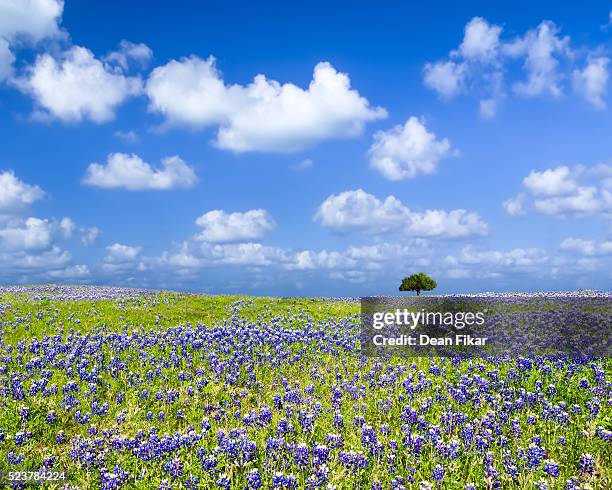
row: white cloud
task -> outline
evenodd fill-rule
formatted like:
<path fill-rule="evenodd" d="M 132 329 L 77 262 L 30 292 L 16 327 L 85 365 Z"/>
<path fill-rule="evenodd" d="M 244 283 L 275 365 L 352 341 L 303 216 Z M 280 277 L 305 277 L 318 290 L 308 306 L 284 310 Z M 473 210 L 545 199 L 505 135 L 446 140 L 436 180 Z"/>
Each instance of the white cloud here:
<path fill-rule="evenodd" d="M 162 166 L 156 169 L 135 154 L 113 153 L 108 155 L 106 164 L 93 163 L 89 165 L 83 182 L 87 185 L 105 188 L 123 188 L 129 190 L 168 190 L 176 188 L 186 188 L 193 187 L 197 181 L 195 171 L 176 155 L 162 159 Z"/>
<path fill-rule="evenodd" d="M 138 135 L 134 130 L 122 131 L 119 130 L 114 132 L 114 136 L 121 140 L 122 140 L 129 143 L 134 143 L 138 141 L 139 141 L 139 139 Z"/>
<path fill-rule="evenodd" d="M 485 235 L 488 231 L 488 227 L 478 214 L 461 209 L 457 209 L 448 212 L 441 210 L 428 210 L 422 213 L 413 213 L 412 222 L 409 228 L 409 233 L 416 236 L 431 237 L 437 236 L 442 237 L 456 238 L 479 235 Z"/>
<path fill-rule="evenodd" d="M 520 216 L 526 214 L 525 207 L 525 197 L 522 193 L 517 196 L 509 199 L 503 202 L 502 205 L 507 214 L 511 216 Z"/>
<path fill-rule="evenodd" d="M 612 212 L 612 192 L 608 189 L 609 181 L 608 176 L 612 174 L 612 166 L 601 164 L 590 168 L 579 166 L 571 168 L 567 166 L 561 166 L 541 171 L 532 171 L 523 181 L 523 185 L 529 194 L 520 194 L 514 198 L 506 200 L 503 205 L 507 213 L 514 216 L 527 213 L 529 207 L 539 213 L 554 216 L 600 214 L 608 217 Z"/>
<path fill-rule="evenodd" d="M 364 283 L 367 279 L 367 275 L 364 271 L 354 270 L 347 271 L 335 271 L 330 273 L 329 276 L 332 279 L 345 282 L 356 283 Z"/>
<path fill-rule="evenodd" d="M 480 17 L 474 17 L 465 25 L 463 42 L 456 48 L 450 51 L 448 57 L 433 63 L 425 63 L 423 83 L 443 97 L 448 99 L 461 93 L 472 93 L 478 95 L 481 116 L 486 119 L 494 117 L 502 99 L 506 97 L 505 78 L 509 78 L 515 94 L 523 97 L 546 96 L 559 100 L 565 91 L 568 80 L 573 80 L 574 91 L 597 108 L 604 108 L 608 77 L 608 57 L 596 56 L 595 51 L 581 47 L 573 50 L 570 38 L 561 34 L 559 27 L 550 21 L 543 21 L 538 26 L 511 40 L 502 39 L 502 28 Z M 513 61 L 520 62 L 520 69 L 514 70 Z M 586 60 L 584 68 L 576 68 L 582 60 Z"/>
<path fill-rule="evenodd" d="M 60 269 L 48 271 L 47 275 L 53 278 L 62 279 L 80 279 L 90 277 L 91 273 L 89 267 L 86 265 L 81 264 L 77 264 Z"/>
<path fill-rule="evenodd" d="M 65 267 L 69 264 L 71 257 L 69 253 L 53 245 L 50 249 L 35 254 L 31 254 L 26 251 L 0 252 L 0 263 L 2 267 L 4 277 L 9 277 L 9 274 L 19 274 L 23 273 L 28 275 L 33 274 L 40 274 L 45 275 L 48 271 Z"/>
<path fill-rule="evenodd" d="M 15 211 L 30 205 L 44 196 L 44 193 L 40 187 L 27 184 L 18 179 L 12 171 L 4 171 L 0 173 L 0 214 Z"/>
<path fill-rule="evenodd" d="M 346 191 L 336 195 L 329 196 L 320 206 L 316 213 L 315 218 L 322 226 L 339 231 L 347 231 L 357 229 L 374 229 L 382 232 L 387 231 L 401 223 L 406 223 L 411 215 L 411 211 L 402 204 L 400 200 L 393 196 L 388 196 L 383 202 L 374 196 L 359 189 L 351 191 Z"/>
<path fill-rule="evenodd" d="M 562 250 L 569 251 L 588 256 L 607 255 L 612 254 L 612 241 L 599 241 L 574 238 L 567 238 L 562 242 L 560 246 Z"/>
<path fill-rule="evenodd" d="M 104 123 L 114 118 L 116 107 L 130 96 L 139 94 L 142 89 L 142 83 L 139 77 L 127 77 L 119 70 L 112 69 L 96 58 L 88 49 L 78 46 L 74 46 L 57 59 L 46 53 L 37 57 L 35 64 L 28 69 L 28 75 L 17 82 L 19 88 L 24 92 L 32 95 L 38 106 L 41 117 L 52 116 L 66 122 L 77 122 L 88 118 L 97 123 Z"/>
<path fill-rule="evenodd" d="M 2 228 L 0 228 L 0 250 L 7 251 L 25 251 L 40 250 L 49 248 L 51 244 L 53 235 L 52 224 L 47 220 L 31 217 L 23 220 L 12 220 Z"/>
<path fill-rule="evenodd" d="M 481 219 L 477 213 L 470 213 L 461 209 L 453 210 L 449 212 L 441 210 L 429 210 L 422 212 L 415 212 L 406 207 L 400 200 L 393 196 L 389 196 L 383 201 L 359 188 L 353 191 L 346 191 L 336 195 L 329 196 L 321 205 L 315 215 L 315 220 L 325 227 L 342 232 L 354 230 L 361 230 L 372 233 L 386 233 L 390 232 L 403 233 L 414 236 L 456 238 L 477 235 L 483 235 L 487 233 L 487 225 Z"/>
<path fill-rule="evenodd" d="M 71 238 L 76 227 L 76 225 L 69 217 L 63 217 L 58 224 L 58 227 L 63 238 L 67 239 Z"/>
<path fill-rule="evenodd" d="M 87 228 L 80 228 L 81 239 L 81 243 L 86 246 L 89 246 L 94 244 L 99 236 L 101 232 L 97 227 L 91 227 Z"/>
<path fill-rule="evenodd" d="M 54 220 L 42 219 L 34 217 L 29 217 L 24 219 L 19 217 L 10 217 L 0 222 L 0 250 L 9 251 L 24 251 L 41 250 L 50 248 L 54 241 L 58 239 L 67 239 L 71 238 L 76 225 L 70 218 L 65 217 L 58 221 Z"/>
<path fill-rule="evenodd" d="M 60 0 L 2 0 L 0 4 L 0 81 L 7 79 L 12 75 L 15 56 L 11 49 L 15 45 L 23 42 L 34 44 L 45 38 L 60 36 L 59 22 L 63 11 L 64 2 Z"/>
<path fill-rule="evenodd" d="M 374 141 L 369 150 L 370 164 L 384 176 L 389 179 L 395 181 L 413 178 L 420 174 L 429 174 L 435 171 L 438 163 L 441 159 L 451 154 L 451 144 L 446 138 L 438 140 L 433 132 L 429 132 L 422 121 L 415 117 L 410 117 L 404 125 L 398 125 L 387 131 L 379 131 L 374 134 Z"/>
<path fill-rule="evenodd" d="M 198 240 L 208 242 L 230 242 L 256 240 L 260 239 L 267 233 L 275 228 L 275 222 L 266 210 L 262 209 L 253 209 L 243 213 L 239 212 L 227 213 L 222 210 L 215 210 L 205 213 L 196 220 L 196 224 L 203 229 L 194 237 Z"/>
<path fill-rule="evenodd" d="M 71 255 L 57 246 L 56 241 L 71 238 L 76 228 L 74 221 L 66 216 L 60 220 L 45 219 L 24 215 L 32 204 L 44 197 L 45 193 L 37 186 L 24 183 L 11 171 L 2 171 L 0 175 L 0 267 L 5 281 L 15 281 L 34 278 L 53 278 L 52 272 L 62 270 L 70 264 Z"/>
<path fill-rule="evenodd" d="M 246 242 L 244 243 L 231 243 L 219 244 L 203 243 L 200 250 L 205 261 L 215 264 L 242 265 L 259 266 L 267 266 L 280 263 L 285 260 L 285 251 L 276 247 L 266 246 L 259 243 Z"/>
<path fill-rule="evenodd" d="M 461 92 L 467 73 L 466 65 L 462 63 L 457 63 L 453 61 L 442 61 L 444 62 L 427 63 L 424 68 L 424 81 L 425 85 L 434 90 L 443 98 L 451 98 Z"/>
<path fill-rule="evenodd" d="M 490 24 L 484 19 L 480 17 L 473 17 L 465 27 L 463 41 L 459 47 L 459 52 L 465 59 L 473 59 L 486 62 L 491 61 L 497 58 L 500 41 L 499 37 L 502 30 L 500 26 Z"/>
<path fill-rule="evenodd" d="M 607 92 L 607 86 L 609 78 L 608 67 L 610 59 L 606 57 L 599 57 L 588 60 L 587 64 L 583 70 L 575 69 L 573 72 L 573 80 L 574 90 L 594 107 L 598 109 L 603 109 L 606 105 L 604 98 Z"/>
<path fill-rule="evenodd" d="M 495 97 L 489 97 L 491 98 L 484 99 L 479 102 L 479 108 L 480 114 L 483 119 L 491 119 L 496 115 L 498 102 Z"/>
<path fill-rule="evenodd" d="M 194 127 L 218 126 L 215 145 L 221 148 L 239 152 L 255 151 L 270 152 L 288 152 L 297 151 L 331 138 L 345 138 L 360 135 L 366 122 L 386 117 L 386 112 L 381 108 L 372 108 L 367 100 L 351 87 L 349 77 L 345 74 L 337 72 L 329 63 L 320 63 L 316 65 L 311 83 L 306 90 L 291 83 L 282 84 L 258 74 L 250 85 L 226 85 L 215 65 L 215 59 L 211 57 L 206 60 L 193 56 L 179 61 L 174 60 L 152 71 L 146 85 L 146 92 L 150 101 L 150 110 L 164 115 L 169 125 L 186 125 Z"/>
<path fill-rule="evenodd" d="M 115 63 L 125 70 L 129 70 L 130 60 L 142 67 L 146 66 L 153 56 L 152 50 L 145 43 L 134 43 L 126 40 L 122 40 L 119 45 L 119 49 L 110 53 L 105 58 L 106 63 Z"/>
<path fill-rule="evenodd" d="M 59 34 L 59 30 L 58 23 L 63 11 L 64 2 L 61 0 L 3 0 L 0 4 L 0 36 L 8 40 L 23 36 L 35 42 L 45 38 L 55 36 Z"/>
<path fill-rule="evenodd" d="M 523 181 L 523 185 L 535 195 L 552 196 L 571 193 L 576 190 L 577 184 L 570 175 L 570 169 L 566 166 L 561 166 L 556 168 L 543 171 L 532 171 Z"/>
<path fill-rule="evenodd" d="M 0 81 L 7 79 L 13 74 L 13 64 L 15 60 L 15 56 L 11 51 L 9 47 L 9 43 L 4 39 L 0 38 Z"/>
<path fill-rule="evenodd" d="M 428 256 L 432 249 L 424 239 L 405 239 L 400 243 L 377 243 L 373 245 L 354 247 L 338 251 L 322 250 L 294 250 L 252 242 L 232 243 L 221 243 L 199 242 L 194 240 L 182 242 L 176 249 L 164 252 L 158 257 L 144 257 L 112 263 L 108 259 L 104 265 L 105 270 L 114 274 L 129 275 L 137 271 L 154 273 L 156 278 L 166 273 L 175 274 L 185 277 L 196 278 L 199 269 L 224 266 L 243 266 L 257 269 L 263 267 L 270 271 L 293 271 L 298 272 L 323 270 L 334 271 L 352 271 L 359 270 L 365 273 L 378 272 L 389 267 L 395 268 L 409 264 L 423 266 L 430 264 Z"/>
<path fill-rule="evenodd" d="M 520 38 L 509 44 L 505 48 L 508 55 L 515 57 L 525 57 L 524 67 L 527 77 L 525 81 L 519 82 L 514 85 L 514 90 L 518 93 L 525 96 L 533 96 L 547 94 L 558 98 L 562 93 L 558 68 L 559 63 L 557 56 L 570 54 L 569 45 L 570 37 L 558 37 L 559 29 L 553 22 L 544 21 L 535 29 L 529 30 L 524 37 Z"/>
<path fill-rule="evenodd" d="M 290 270 L 303 270 L 326 269 L 330 269 L 349 268 L 356 267 L 356 262 L 350 257 L 340 252 L 323 250 L 319 251 L 304 250 L 296 253 L 291 261 L 285 266 Z"/>
<path fill-rule="evenodd" d="M 131 246 L 118 243 L 115 243 L 106 247 L 107 253 L 105 261 L 112 264 L 120 264 L 126 262 L 130 262 L 136 259 L 140 253 L 143 247 L 135 246 Z"/>
<path fill-rule="evenodd" d="M 310 250 L 302 250 L 290 254 L 284 266 L 287 270 L 318 270 L 325 269 L 350 271 L 358 269 L 363 272 L 379 270 L 387 266 L 397 267 L 405 258 L 414 261 L 418 257 L 422 257 L 429 252 L 426 242 L 420 239 L 416 239 L 404 244 L 386 243 L 356 247 L 350 247 L 344 251 Z"/>
<path fill-rule="evenodd" d="M 228 265 L 258 266 L 275 267 L 291 271 L 336 270 L 350 270 L 359 269 L 365 271 L 379 270 L 384 264 L 397 266 L 399 260 L 420 257 L 429 252 L 423 241 L 413 240 L 405 244 L 380 243 L 375 245 L 359 247 L 353 247 L 340 251 L 318 250 L 292 250 L 250 242 L 218 244 L 203 243 L 196 253 L 200 258 L 195 262 L 192 258 L 192 263 L 197 267 L 223 264 Z"/>
<path fill-rule="evenodd" d="M 563 196 L 556 196 L 543 199 L 536 199 L 534 202 L 535 209 L 545 214 L 552 215 L 558 215 L 568 213 L 583 213 L 587 214 L 597 212 L 602 209 L 602 203 L 598 196 L 598 189 L 595 187 L 579 187 L 574 194 Z"/>
<path fill-rule="evenodd" d="M 515 248 L 507 251 L 489 250 L 479 250 L 471 245 L 464 246 L 458 255 L 449 255 L 444 260 L 447 276 L 455 278 L 480 277 L 499 277 L 508 273 L 523 272 L 538 272 L 549 263 L 550 257 L 540 248 Z"/>

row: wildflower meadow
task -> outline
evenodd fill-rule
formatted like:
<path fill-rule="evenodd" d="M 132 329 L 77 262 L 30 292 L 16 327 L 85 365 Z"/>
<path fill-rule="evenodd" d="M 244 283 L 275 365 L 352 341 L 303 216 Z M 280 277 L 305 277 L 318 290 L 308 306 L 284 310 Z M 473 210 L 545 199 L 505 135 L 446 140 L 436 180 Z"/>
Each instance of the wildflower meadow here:
<path fill-rule="evenodd" d="M 46 488 L 119 489 L 375 489 L 612 488 L 612 365 L 609 359 L 525 357 L 490 357 L 486 359 L 365 357 L 361 351 L 359 302 L 352 298 L 259 298 L 201 295 L 114 288 L 41 286 L 4 288 L 0 297 L 0 447 L 2 472 L 43 470 L 63 472 L 64 480 L 38 482 Z M 7 481 L 13 488 L 29 488 L 35 482 Z"/>

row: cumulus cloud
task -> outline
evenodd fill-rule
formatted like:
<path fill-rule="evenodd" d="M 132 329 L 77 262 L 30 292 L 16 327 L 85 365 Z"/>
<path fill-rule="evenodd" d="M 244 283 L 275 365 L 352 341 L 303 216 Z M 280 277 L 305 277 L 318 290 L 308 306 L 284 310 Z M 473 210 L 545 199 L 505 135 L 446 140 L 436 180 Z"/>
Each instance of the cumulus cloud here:
<path fill-rule="evenodd" d="M 39 253 L 31 253 L 24 250 L 4 252 L 0 250 L 0 263 L 2 266 L 3 276 L 6 277 L 24 274 L 29 278 L 33 274 L 38 274 L 43 276 L 47 276 L 49 271 L 63 268 L 69 265 L 71 258 L 70 253 L 55 245 L 50 248 Z"/>
<path fill-rule="evenodd" d="M 116 137 L 121 140 L 128 143 L 134 143 L 138 141 L 139 141 L 139 137 L 137 133 L 133 130 L 123 131 L 118 130 L 113 133 L 115 137 Z"/>
<path fill-rule="evenodd" d="M 94 56 L 92 52 L 84 47 L 74 46 L 64 53 L 57 59 L 47 53 L 38 56 L 34 64 L 28 68 L 27 76 L 17 81 L 17 85 L 23 92 L 31 95 L 37 104 L 40 117 L 54 117 L 66 122 L 77 122 L 87 119 L 97 123 L 103 123 L 113 119 L 117 107 L 129 97 L 140 93 L 142 89 L 141 78 L 125 76 L 122 71 L 108 66 Z"/>
<path fill-rule="evenodd" d="M 499 277 L 506 274 L 519 272 L 526 273 L 539 272 L 550 263 L 550 258 L 543 249 L 535 248 L 515 248 L 507 251 L 491 250 L 480 250 L 471 245 L 467 245 L 456 255 L 449 255 L 444 260 L 446 276 L 454 278 L 484 277 L 489 278 Z"/>
<path fill-rule="evenodd" d="M 22 218 L 18 216 L 13 216 L 1 222 L 0 231 L 0 250 L 9 251 L 24 251 L 41 250 L 50 248 L 54 241 L 61 239 L 67 239 L 71 238 L 76 225 L 70 218 L 65 217 L 60 220 L 48 219 L 44 219 L 33 217 Z"/>
<path fill-rule="evenodd" d="M 425 85 L 434 90 L 443 98 L 448 99 L 453 97 L 462 91 L 467 72 L 467 66 L 463 63 L 457 63 L 453 61 L 442 61 L 434 63 L 427 63 L 424 68 L 424 81 Z"/>
<path fill-rule="evenodd" d="M 579 187 L 574 194 L 562 196 L 556 196 L 539 199 L 535 199 L 534 204 L 534 208 L 538 211 L 547 215 L 578 214 L 588 214 L 595 213 L 601 210 L 604 206 L 598 195 L 598 189 L 595 187 Z"/>
<path fill-rule="evenodd" d="M 115 243 L 106 247 L 107 253 L 105 261 L 112 264 L 117 264 L 134 261 L 139 255 L 143 247 L 137 246 L 131 246 L 118 243 Z"/>
<path fill-rule="evenodd" d="M 275 222 L 266 210 L 262 209 L 255 209 L 244 212 L 239 212 L 227 213 L 222 210 L 213 210 L 208 212 L 197 218 L 196 223 L 202 230 L 195 237 L 198 241 L 212 242 L 234 242 L 255 240 L 259 240 L 267 233 L 275 228 Z"/>
<path fill-rule="evenodd" d="M 0 228 L 0 250 L 7 251 L 28 251 L 46 249 L 51 245 L 52 237 L 52 228 L 51 223 L 47 220 L 32 217 L 28 217 L 25 221 L 18 220 L 10 222 L 2 228 Z"/>
<path fill-rule="evenodd" d="M 522 37 L 506 45 L 505 50 L 507 54 L 513 57 L 524 57 L 524 69 L 526 76 L 526 80 L 514 84 L 513 88 L 518 94 L 529 96 L 548 94 L 554 97 L 559 97 L 562 91 L 558 69 L 559 62 L 557 57 L 561 55 L 568 55 L 570 52 L 569 47 L 570 39 L 568 36 L 558 37 L 559 29 L 553 22 L 544 21 L 535 29 L 530 30 Z"/>
<path fill-rule="evenodd" d="M 360 189 L 352 191 L 346 191 L 336 195 L 329 196 L 321 205 L 315 215 L 315 220 L 325 227 L 335 231 L 344 232 L 355 230 L 360 230 L 372 233 L 398 232 L 413 236 L 428 237 L 456 238 L 486 234 L 488 229 L 486 224 L 477 213 L 471 213 L 461 209 L 449 211 L 437 210 L 427 210 L 423 212 L 415 212 L 406 207 L 400 200 L 393 196 L 389 196 L 382 201 Z"/>
<path fill-rule="evenodd" d="M 86 278 L 91 276 L 90 270 L 88 266 L 83 264 L 78 264 L 76 265 L 68 266 L 62 269 L 52 270 L 48 271 L 47 274 L 50 277 L 56 279 L 68 279 L 73 280 Z"/>
<path fill-rule="evenodd" d="M 594 107 L 598 109 L 602 109 L 606 107 L 605 98 L 609 77 L 608 67 L 610 59 L 606 57 L 599 57 L 588 60 L 587 64 L 582 70 L 578 69 L 574 70 L 572 76 L 574 90 Z"/>
<path fill-rule="evenodd" d="M 12 75 L 15 57 L 12 48 L 20 42 L 34 44 L 46 38 L 55 37 L 61 34 L 59 24 L 63 10 L 64 4 L 63 0 L 5 0 L 0 3 L 0 81 L 7 79 Z"/>
<path fill-rule="evenodd" d="M 523 181 L 523 185 L 535 195 L 551 196 L 570 193 L 576 190 L 577 185 L 570 175 L 570 169 L 566 166 L 561 166 L 556 168 L 542 171 L 532 171 Z"/>
<path fill-rule="evenodd" d="M 81 243 L 86 246 L 90 246 L 94 244 L 99 236 L 101 232 L 97 227 L 92 227 L 86 228 L 82 227 L 80 229 Z"/>
<path fill-rule="evenodd" d="M 284 266 L 287 270 L 298 270 L 302 271 L 313 270 L 333 270 L 343 275 L 347 272 L 354 275 L 352 271 L 358 270 L 362 273 L 379 270 L 392 265 L 396 266 L 404 260 L 416 261 L 417 257 L 421 260 L 429 252 L 425 242 L 419 239 L 415 239 L 407 243 L 401 244 L 384 242 L 365 246 L 352 246 L 347 249 L 339 251 L 317 250 L 303 250 L 292 253 L 289 257 Z"/>
<path fill-rule="evenodd" d="M 13 64 L 15 60 L 14 54 L 10 50 L 8 42 L 0 37 L 0 82 L 8 78 L 12 75 L 13 71 Z"/>
<path fill-rule="evenodd" d="M 13 171 L 7 170 L 0 172 L 0 215 L 18 210 L 28 206 L 44 197 L 44 191 L 39 187 L 35 185 L 26 184 L 14 175 Z"/>
<path fill-rule="evenodd" d="M 71 265 L 71 255 L 57 245 L 59 241 L 72 238 L 77 227 L 73 220 L 67 217 L 59 219 L 47 219 L 29 216 L 31 205 L 44 197 L 45 193 L 40 187 L 23 182 L 11 171 L 2 171 L 0 175 L 0 268 L 5 279 L 18 280 L 24 278 L 46 280 L 60 276 L 60 271 Z"/>
<path fill-rule="evenodd" d="M 540 171 L 531 171 L 523 180 L 523 186 L 527 192 L 504 201 L 503 206 L 507 213 L 513 216 L 525 214 L 530 210 L 553 216 L 600 214 L 608 217 L 612 212 L 612 186 L 609 177 L 612 173 L 612 165 L 601 164 L 590 168 L 582 166 L 575 167 L 561 166 Z"/>
<path fill-rule="evenodd" d="M 0 3 L 0 36 L 6 39 L 13 39 L 19 36 L 23 36 L 29 38 L 33 41 L 39 41 L 47 37 L 51 37 L 59 34 L 59 30 L 58 23 L 63 11 L 64 4 L 63 0 L 7 0 Z"/>
<path fill-rule="evenodd" d="M 247 242 L 242 243 L 233 243 L 219 244 L 203 243 L 200 250 L 204 260 L 210 264 L 244 265 L 255 266 L 267 266 L 284 262 L 286 259 L 286 252 L 278 247 L 267 246 L 259 243 Z"/>
<path fill-rule="evenodd" d="M 525 196 L 522 194 L 517 195 L 519 196 L 505 200 L 502 205 L 507 214 L 511 216 L 521 216 L 526 214 L 525 207 Z"/>
<path fill-rule="evenodd" d="M 570 37 L 562 35 L 558 26 L 550 21 L 543 21 L 536 27 L 513 39 L 502 39 L 502 27 L 491 23 L 480 17 L 474 17 L 465 26 L 463 40 L 457 48 L 450 51 L 447 58 L 424 64 L 423 83 L 443 98 L 449 99 L 461 93 L 473 93 L 478 95 L 481 116 L 486 119 L 492 118 L 496 113 L 501 101 L 506 97 L 506 76 L 513 93 L 523 97 L 547 96 L 558 100 L 565 91 L 566 80 L 573 80 L 574 91 L 594 106 L 600 108 L 605 106 L 604 98 L 608 81 L 608 57 L 596 56 L 588 49 L 572 49 Z M 586 58 L 585 68 L 577 68 L 576 64 Z M 512 62 L 520 63 L 520 68 L 515 70 Z"/>
<path fill-rule="evenodd" d="M 122 40 L 119 45 L 119 49 L 110 53 L 104 57 L 107 63 L 115 63 L 125 71 L 129 69 L 130 62 L 133 62 L 142 67 L 146 66 L 153 56 L 152 50 L 145 43 L 134 43 L 126 40 Z"/>
<path fill-rule="evenodd" d="M 440 160 L 451 154 L 451 144 L 446 138 L 438 139 L 434 133 L 427 130 L 423 121 L 415 117 L 410 117 L 404 125 L 398 125 L 387 131 L 379 131 L 374 134 L 374 141 L 369 150 L 370 165 L 388 179 L 396 181 L 413 178 L 421 174 L 429 174 L 434 172 Z"/>
<path fill-rule="evenodd" d="M 461 55 L 466 59 L 471 60 L 477 60 L 485 62 L 493 61 L 497 58 L 500 44 L 500 36 L 502 29 L 500 26 L 490 24 L 484 19 L 480 17 L 473 17 L 466 25 L 464 31 L 464 38 L 458 50 Z"/>
<path fill-rule="evenodd" d="M 141 159 L 137 154 L 113 153 L 108 155 L 106 164 L 93 163 L 88 166 L 83 182 L 87 185 L 108 189 L 113 188 L 122 188 L 133 191 L 140 190 L 168 190 L 178 188 L 189 188 L 194 186 L 198 180 L 194 170 L 189 166 L 179 156 L 174 156 L 163 158 L 161 167 L 156 168 Z"/>
<path fill-rule="evenodd" d="M 350 247 L 341 251 L 319 250 L 294 250 L 252 242 L 234 243 L 182 243 L 177 250 L 162 253 L 159 257 L 143 257 L 138 268 L 142 270 L 157 271 L 165 269 L 174 271 L 181 270 L 183 275 L 205 267 L 212 267 L 224 265 L 256 267 L 261 267 L 289 271 L 305 271 L 326 270 L 344 272 L 359 270 L 363 273 L 380 270 L 386 266 L 396 266 L 406 260 L 421 264 L 428 263 L 426 256 L 430 253 L 430 249 L 422 239 L 413 239 L 401 244 L 383 243 L 358 247 Z"/>
<path fill-rule="evenodd" d="M 185 125 L 198 128 L 209 126 L 218 126 L 215 143 L 218 147 L 236 152 L 260 151 L 265 152 L 291 152 L 300 150 L 331 138 L 344 138 L 359 135 L 367 122 L 386 117 L 386 111 L 378 107 L 371 107 L 368 101 L 351 87 L 348 75 L 337 72 L 330 63 L 320 63 L 315 66 L 312 80 L 307 90 L 290 83 L 282 84 L 258 74 L 249 85 L 227 85 L 215 65 L 215 60 L 212 56 L 205 60 L 193 56 L 179 61 L 174 60 L 153 70 L 146 84 L 150 111 L 162 114 L 169 125 Z"/>
<path fill-rule="evenodd" d="M 561 243 L 560 248 L 564 250 L 587 256 L 612 255 L 612 241 L 599 241 L 576 238 L 571 237 L 566 239 Z"/>
<path fill-rule="evenodd" d="M 67 217 L 63 217 L 58 223 L 58 227 L 63 238 L 67 239 L 72 237 L 74 231 L 76 227 L 76 225 L 73 220 Z"/>

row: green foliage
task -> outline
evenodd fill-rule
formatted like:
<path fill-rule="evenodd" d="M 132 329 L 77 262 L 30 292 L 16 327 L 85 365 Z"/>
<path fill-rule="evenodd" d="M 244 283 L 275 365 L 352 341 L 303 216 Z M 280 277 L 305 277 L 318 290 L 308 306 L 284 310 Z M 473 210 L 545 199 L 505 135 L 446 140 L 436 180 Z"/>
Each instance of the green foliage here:
<path fill-rule="evenodd" d="M 428 276 L 424 272 L 420 272 L 420 273 L 412 275 L 403 279 L 401 284 L 399 288 L 400 291 L 416 291 L 417 295 L 420 295 L 420 291 L 428 291 L 432 290 L 438 286 L 435 280 Z"/>

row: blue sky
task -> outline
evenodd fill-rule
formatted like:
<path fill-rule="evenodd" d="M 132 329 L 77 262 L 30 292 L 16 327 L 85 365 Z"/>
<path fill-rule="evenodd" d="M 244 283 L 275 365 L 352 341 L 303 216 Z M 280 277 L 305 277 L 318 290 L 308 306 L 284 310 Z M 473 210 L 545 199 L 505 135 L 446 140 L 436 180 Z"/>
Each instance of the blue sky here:
<path fill-rule="evenodd" d="M 609 289 L 612 278 L 612 123 L 609 93 L 612 45 L 611 7 L 608 2 L 591 2 L 588 10 L 566 3 L 429 2 L 426 6 L 392 1 L 383 8 L 371 3 L 311 2 L 303 11 L 279 2 L 255 3 L 130 2 L 126 5 L 50 0 L 0 1 L 0 282 L 5 283 L 64 282 L 171 288 L 223 293 L 359 295 L 393 293 L 404 275 L 423 270 L 437 278 L 440 292 L 527 290 Z"/>

